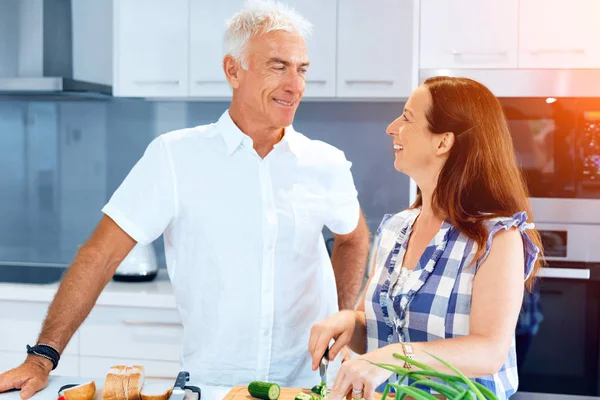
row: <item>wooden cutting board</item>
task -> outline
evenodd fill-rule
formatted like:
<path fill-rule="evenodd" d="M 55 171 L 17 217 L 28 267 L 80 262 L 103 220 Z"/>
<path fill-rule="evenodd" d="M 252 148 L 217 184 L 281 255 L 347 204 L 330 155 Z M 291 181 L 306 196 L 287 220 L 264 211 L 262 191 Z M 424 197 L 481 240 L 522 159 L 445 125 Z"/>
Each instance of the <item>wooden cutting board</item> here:
<path fill-rule="evenodd" d="M 237 400 L 256 399 L 248 393 L 247 386 L 234 386 L 222 400 Z M 293 388 L 281 388 L 281 391 L 279 399 L 282 400 L 293 400 L 299 392 L 311 393 L 310 390 L 297 389 Z"/>
<path fill-rule="evenodd" d="M 251 400 L 255 399 L 248 393 L 247 386 L 235 386 L 222 400 Z M 279 400 L 293 400 L 300 392 L 311 393 L 308 389 L 285 388 L 281 388 Z M 375 397 L 377 400 L 381 399 L 381 394 L 377 393 L 376 392 Z"/>

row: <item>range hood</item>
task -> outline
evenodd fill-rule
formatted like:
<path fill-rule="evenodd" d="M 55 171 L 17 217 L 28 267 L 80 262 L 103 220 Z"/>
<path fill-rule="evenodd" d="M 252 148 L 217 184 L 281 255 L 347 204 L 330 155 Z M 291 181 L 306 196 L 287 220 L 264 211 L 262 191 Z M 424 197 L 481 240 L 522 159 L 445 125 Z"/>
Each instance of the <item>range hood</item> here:
<path fill-rule="evenodd" d="M 70 0 L 0 0 L 0 96 L 57 96 L 103 98 L 112 95 L 112 87 L 108 84 L 77 79 L 74 75 L 72 5 Z"/>
<path fill-rule="evenodd" d="M 476 80 L 485 85 L 498 97 L 600 97 L 600 69 L 419 69 L 419 84 L 430 77 L 442 75 L 442 76 L 465 77 Z"/>

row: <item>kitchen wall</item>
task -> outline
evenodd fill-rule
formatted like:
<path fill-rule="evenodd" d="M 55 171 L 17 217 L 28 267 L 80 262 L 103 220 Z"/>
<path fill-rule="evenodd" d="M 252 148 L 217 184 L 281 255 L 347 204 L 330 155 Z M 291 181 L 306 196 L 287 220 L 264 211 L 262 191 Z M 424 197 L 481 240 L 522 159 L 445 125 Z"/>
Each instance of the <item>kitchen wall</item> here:
<path fill-rule="evenodd" d="M 214 122 L 229 105 L 225 102 L 160 102 L 124 99 L 98 100 L 76 100 L 4 97 L 0 102 L 0 261 L 69 263 L 101 217 L 100 210 L 154 137 L 169 130 Z M 353 164 L 353 172 L 361 203 L 371 231 L 375 231 L 384 213 L 396 212 L 409 205 L 409 179 L 393 169 L 391 141 L 385 134 L 386 125 L 400 114 L 403 103 L 306 102 L 299 107 L 294 127 L 312 138 L 324 140 L 342 149 Z M 155 243 L 160 261 L 164 263 L 161 239 Z"/>

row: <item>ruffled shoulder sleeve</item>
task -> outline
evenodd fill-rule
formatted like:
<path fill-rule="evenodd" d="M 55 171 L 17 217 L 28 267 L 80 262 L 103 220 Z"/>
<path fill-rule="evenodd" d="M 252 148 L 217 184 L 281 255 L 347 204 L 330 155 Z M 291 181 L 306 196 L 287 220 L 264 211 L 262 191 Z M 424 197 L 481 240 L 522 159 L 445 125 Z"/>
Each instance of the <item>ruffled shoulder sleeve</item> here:
<path fill-rule="evenodd" d="M 393 249 L 395 244 L 402 234 L 404 235 L 409 226 L 419 214 L 419 209 L 407 209 L 397 214 L 386 214 L 383 218 L 377 229 L 376 235 L 374 239 L 371 254 L 371 259 L 369 265 L 372 265 L 372 257 L 376 256 L 376 262 L 378 266 L 383 265 L 386 258 Z"/>
<path fill-rule="evenodd" d="M 485 223 L 488 231 L 488 236 L 485 251 L 482 257 L 477 262 L 476 267 L 478 268 L 485 260 L 489 254 L 493 237 L 496 233 L 502 230 L 508 230 L 514 227 L 518 228 L 521 234 L 523 240 L 524 248 L 525 265 L 524 272 L 524 278 L 526 279 L 530 276 L 539 254 L 539 248 L 534 244 L 526 233 L 527 229 L 534 229 L 534 224 L 527 222 L 527 212 L 520 212 L 508 217 L 503 217 L 491 219 Z"/>

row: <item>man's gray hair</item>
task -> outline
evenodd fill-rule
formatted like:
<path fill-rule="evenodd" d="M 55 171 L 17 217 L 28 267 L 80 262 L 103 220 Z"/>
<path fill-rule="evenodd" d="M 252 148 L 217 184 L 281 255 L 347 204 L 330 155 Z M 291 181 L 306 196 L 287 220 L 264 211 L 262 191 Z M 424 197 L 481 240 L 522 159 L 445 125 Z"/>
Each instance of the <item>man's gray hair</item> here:
<path fill-rule="evenodd" d="M 239 62 L 244 69 L 248 69 L 247 57 L 246 50 L 250 39 L 254 34 L 280 30 L 298 33 L 305 39 L 311 35 L 312 31 L 312 24 L 293 9 L 281 3 L 267 0 L 250 0 L 246 2 L 245 8 L 232 16 L 226 23 L 226 30 L 224 40 L 224 53 L 230 55 Z"/>

